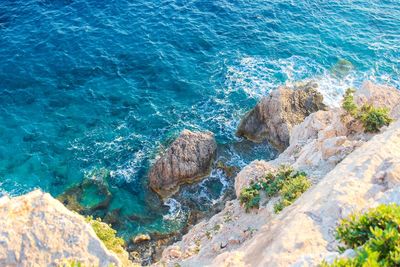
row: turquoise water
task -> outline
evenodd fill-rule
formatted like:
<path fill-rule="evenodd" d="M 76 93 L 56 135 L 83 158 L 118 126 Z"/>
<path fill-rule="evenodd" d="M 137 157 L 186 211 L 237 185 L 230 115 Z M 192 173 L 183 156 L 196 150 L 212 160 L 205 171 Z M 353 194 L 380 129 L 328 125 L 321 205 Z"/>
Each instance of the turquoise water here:
<path fill-rule="evenodd" d="M 97 170 L 107 170 L 108 183 L 111 199 L 109 207 L 94 214 L 102 217 L 117 211 L 121 222 L 116 226 L 122 235 L 129 236 L 137 232 L 159 230 L 166 231 L 181 227 L 175 223 L 184 220 L 182 204 L 170 199 L 165 206 L 148 190 L 146 173 L 161 147 L 166 144 L 184 128 L 213 131 L 218 139 L 220 159 L 232 165 L 242 166 L 253 159 L 268 159 L 275 156 L 267 144 L 254 146 L 235 138 L 234 132 L 240 118 L 262 95 L 279 85 L 306 79 L 316 79 L 329 104 L 336 105 L 344 89 L 350 86 L 358 86 L 366 79 L 387 83 L 400 88 L 400 4 L 398 0 L 333 1 L 329 0 L 305 1 L 274 0 L 264 1 L 149 0 L 145 1 L 59 0 L 1 0 L 0 7 L 0 186 L 2 194 L 18 195 L 38 187 L 56 196 L 87 178 L 95 178 Z M 215 169 L 210 178 L 200 185 L 185 192 L 186 196 L 207 204 L 214 203 L 233 182 Z M 340 59 L 348 60 L 352 64 L 348 72 L 337 75 L 335 66 Z M 88 190 L 91 196 L 82 200 L 84 206 L 96 201 L 96 188 Z"/>

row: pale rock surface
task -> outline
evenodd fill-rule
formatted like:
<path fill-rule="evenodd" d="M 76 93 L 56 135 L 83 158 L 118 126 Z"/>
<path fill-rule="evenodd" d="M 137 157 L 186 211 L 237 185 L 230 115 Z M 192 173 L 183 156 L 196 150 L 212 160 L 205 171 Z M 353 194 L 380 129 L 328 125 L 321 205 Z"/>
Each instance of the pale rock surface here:
<path fill-rule="evenodd" d="M 193 132 L 185 129 L 180 135 L 159 158 L 152 167 L 149 173 L 149 183 L 151 188 L 162 197 L 166 198 L 176 193 L 179 189 L 180 185 L 187 183 L 192 183 L 208 175 L 211 169 L 211 166 L 215 157 L 217 145 L 214 136 L 211 132 Z"/>
<path fill-rule="evenodd" d="M 334 230 L 338 221 L 355 211 L 364 210 L 383 202 L 391 202 L 395 201 L 400 204 L 398 195 L 392 192 L 399 189 L 400 183 L 389 183 L 385 185 L 376 183 L 374 177 L 381 172 L 393 173 L 393 168 L 400 168 L 397 161 L 400 157 L 400 122 L 396 122 L 383 133 L 374 137 L 347 157 L 330 172 L 313 188 L 305 193 L 292 205 L 285 209 L 262 227 L 254 238 L 240 247 L 240 251 L 235 251 L 223 253 L 210 262 L 209 266 L 229 266 L 229 262 L 239 254 L 241 259 L 237 266 L 289 266 L 295 263 L 299 266 L 315 266 L 330 253 L 337 251 L 337 242 L 334 237 Z M 302 265 L 298 265 L 301 258 L 308 260 Z M 393 164 L 387 164 L 388 159 Z"/>
<path fill-rule="evenodd" d="M 109 266 L 113 264 L 116 266 L 122 266 L 116 255 L 106 249 L 106 248 L 96 235 L 91 226 L 86 223 L 83 217 L 69 210 L 58 201 L 46 193 L 37 190 L 22 196 L 13 198 L 5 197 L 0 198 L 0 266 L 57 266 L 67 260 L 74 260 L 88 266 Z"/>
<path fill-rule="evenodd" d="M 375 106 L 380 107 L 387 107 L 390 111 L 390 115 L 392 118 L 399 119 L 400 117 L 400 97 L 399 90 L 393 87 L 384 85 L 379 85 L 375 84 L 370 81 L 365 81 L 361 89 L 356 91 L 355 95 L 355 99 L 356 103 L 360 104 L 369 103 Z"/>
<path fill-rule="evenodd" d="M 303 121 L 305 117 L 318 110 L 327 108 L 323 103 L 323 96 L 317 90 L 318 85 L 312 81 L 304 84 L 298 85 L 291 88 L 283 86 L 276 89 L 268 96 L 263 98 L 252 110 L 247 113 L 241 121 L 237 131 L 237 136 L 242 136 L 254 142 L 260 142 L 266 139 L 279 150 L 284 150 L 289 144 L 290 133 L 293 126 Z"/>
<path fill-rule="evenodd" d="M 247 187 L 250 183 L 250 182 L 258 179 L 262 176 L 265 175 L 266 172 L 271 171 L 276 167 L 272 164 L 262 160 L 255 160 L 243 168 L 237 175 L 235 179 L 235 192 L 237 197 L 239 196 L 242 189 L 242 188 Z"/>
<path fill-rule="evenodd" d="M 348 124 L 343 120 L 344 113 L 341 109 L 337 108 L 327 111 L 318 111 L 310 115 L 301 124 L 294 126 L 290 141 L 290 146 L 275 160 L 271 163 L 291 165 L 296 169 L 306 171 L 309 176 L 315 181 L 319 180 L 339 162 L 349 154 L 357 147 L 361 146 L 364 142 L 370 139 L 372 135 L 363 133 L 362 127 L 356 131 L 348 129 Z"/>

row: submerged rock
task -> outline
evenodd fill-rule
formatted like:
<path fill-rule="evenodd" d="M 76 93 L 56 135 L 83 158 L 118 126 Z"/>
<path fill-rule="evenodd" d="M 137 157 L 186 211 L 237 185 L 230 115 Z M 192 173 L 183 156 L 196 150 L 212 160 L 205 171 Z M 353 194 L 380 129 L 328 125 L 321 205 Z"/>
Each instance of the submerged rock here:
<path fill-rule="evenodd" d="M 107 250 L 103 243 L 99 240 L 94 231 L 85 221 L 83 217 L 69 210 L 58 201 L 49 195 L 37 190 L 25 195 L 13 198 L 3 197 L 0 200 L 0 266 L 45 266 L 63 266 L 68 262 L 78 262 L 86 266 L 121 266 L 121 263 L 115 254 Z"/>
<path fill-rule="evenodd" d="M 180 185 L 187 183 L 192 183 L 208 175 L 210 171 L 212 163 L 215 157 L 217 145 L 214 136 L 211 132 L 192 132 L 188 130 L 184 130 L 180 135 L 161 156 L 152 167 L 149 173 L 149 183 L 151 188 L 162 197 L 166 198 L 176 193 L 179 189 Z"/>
<path fill-rule="evenodd" d="M 83 181 L 80 183 L 71 187 L 57 197 L 57 199 L 65 205 L 69 209 L 77 212 L 83 214 L 92 214 L 94 211 L 107 209 L 111 201 L 112 197 L 106 177 L 100 180 L 96 179 L 90 178 L 85 177 Z M 84 198 L 89 198 L 95 196 L 95 199 L 91 199 L 88 201 Z M 90 202 L 83 205 L 84 202 Z"/>
<path fill-rule="evenodd" d="M 275 147 L 281 151 L 288 147 L 291 129 L 296 125 L 302 122 L 310 114 L 317 111 L 327 109 L 323 101 L 323 96 L 317 90 L 318 84 L 311 82 L 305 84 L 296 86 L 294 88 L 280 87 L 276 90 L 272 91 L 270 95 L 261 99 L 261 101 L 249 112 L 245 116 L 241 121 L 237 131 L 237 135 L 248 139 L 255 142 L 261 142 L 266 139 Z"/>

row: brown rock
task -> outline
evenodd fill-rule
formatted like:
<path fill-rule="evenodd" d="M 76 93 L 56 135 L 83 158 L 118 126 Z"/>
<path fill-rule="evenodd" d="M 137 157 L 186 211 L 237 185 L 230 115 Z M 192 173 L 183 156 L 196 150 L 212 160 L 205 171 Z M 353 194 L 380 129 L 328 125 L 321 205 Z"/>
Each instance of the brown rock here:
<path fill-rule="evenodd" d="M 163 198 L 167 198 L 175 193 L 179 190 L 179 186 L 186 183 L 192 183 L 208 175 L 210 171 L 212 163 L 215 157 L 217 145 L 214 136 L 211 132 L 192 132 L 188 130 L 184 130 L 180 135 L 154 164 L 149 173 L 149 179 L 150 187 Z"/>
<path fill-rule="evenodd" d="M 299 85 L 292 88 L 284 87 L 280 87 L 276 90 L 272 91 L 270 95 L 261 99 L 261 101 L 249 112 L 245 116 L 240 123 L 236 134 L 255 142 L 261 142 L 266 139 L 279 150 L 283 150 L 288 147 L 290 134 L 291 130 L 293 126 L 302 122 L 307 116 L 316 111 L 326 109 L 326 107 L 323 103 L 323 96 L 317 90 L 318 84 L 310 82 L 303 85 Z"/>
<path fill-rule="evenodd" d="M 151 239 L 151 237 L 147 234 L 140 234 L 136 236 L 135 236 L 133 240 L 134 243 L 136 244 L 141 243 L 146 241 L 150 241 Z"/>

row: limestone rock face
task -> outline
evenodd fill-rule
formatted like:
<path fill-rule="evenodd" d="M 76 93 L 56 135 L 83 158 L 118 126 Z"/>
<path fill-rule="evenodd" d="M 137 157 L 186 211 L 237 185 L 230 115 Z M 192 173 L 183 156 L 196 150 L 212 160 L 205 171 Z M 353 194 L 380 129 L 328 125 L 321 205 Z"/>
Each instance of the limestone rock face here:
<path fill-rule="evenodd" d="M 327 108 L 323 103 L 323 96 L 317 90 L 318 84 L 310 82 L 303 85 L 295 86 L 294 88 L 280 87 L 276 90 L 272 91 L 270 95 L 261 99 L 261 101 L 249 112 L 245 116 L 241 121 L 237 131 L 237 135 L 244 137 L 255 142 L 261 142 L 266 139 L 279 150 L 284 150 L 289 144 L 290 133 L 294 125 L 301 123 L 307 116 L 316 111 Z"/>
<path fill-rule="evenodd" d="M 347 217 L 355 211 L 361 211 L 382 203 L 400 203 L 399 193 L 400 184 L 396 173 L 399 168 L 400 150 L 400 122 L 395 122 L 383 133 L 375 136 L 356 150 L 342 161 L 316 185 L 305 193 L 289 208 L 284 209 L 281 213 L 268 221 L 257 233 L 254 237 L 235 251 L 228 251 L 216 257 L 208 266 L 229 266 L 228 263 L 240 256 L 240 260 L 236 266 L 317 266 L 324 259 L 337 249 L 337 243 L 334 230 L 341 219 Z M 376 176 L 384 177 L 384 184 L 377 182 Z"/>
<path fill-rule="evenodd" d="M 357 128 L 349 129 L 348 124 L 343 118 L 344 112 L 340 109 L 332 109 L 328 111 L 317 111 L 306 118 L 301 124 L 297 125 L 293 128 L 290 140 L 290 146 L 274 161 L 275 163 L 292 165 L 296 169 L 300 169 L 305 171 L 316 180 L 318 180 L 329 171 L 335 167 L 338 162 L 339 162 L 354 150 L 372 137 L 372 135 L 364 134 L 362 128 Z"/>
<path fill-rule="evenodd" d="M 186 183 L 192 183 L 208 175 L 210 171 L 212 163 L 215 157 L 217 145 L 213 134 L 209 132 L 192 132 L 188 130 L 184 130 L 180 135 L 161 156 L 152 167 L 149 173 L 149 179 L 150 187 L 163 198 L 168 197 L 175 193 L 179 190 L 179 186 Z"/>
<path fill-rule="evenodd" d="M 360 89 L 356 91 L 355 97 L 355 101 L 359 104 L 368 103 L 372 104 L 378 107 L 387 107 L 390 111 L 390 116 L 396 119 L 400 119 L 400 91 L 395 88 L 390 86 L 382 85 L 375 84 L 370 81 L 366 81 Z"/>
<path fill-rule="evenodd" d="M 4 197 L 0 198 L 0 266 L 57 266 L 68 261 L 76 261 L 88 266 L 108 266 L 112 265 L 121 266 L 120 262 L 116 255 L 107 250 L 103 243 L 97 237 L 91 226 L 86 223 L 83 217 L 67 209 L 58 201 L 49 195 L 37 190 L 22 196 L 13 198 Z"/>

